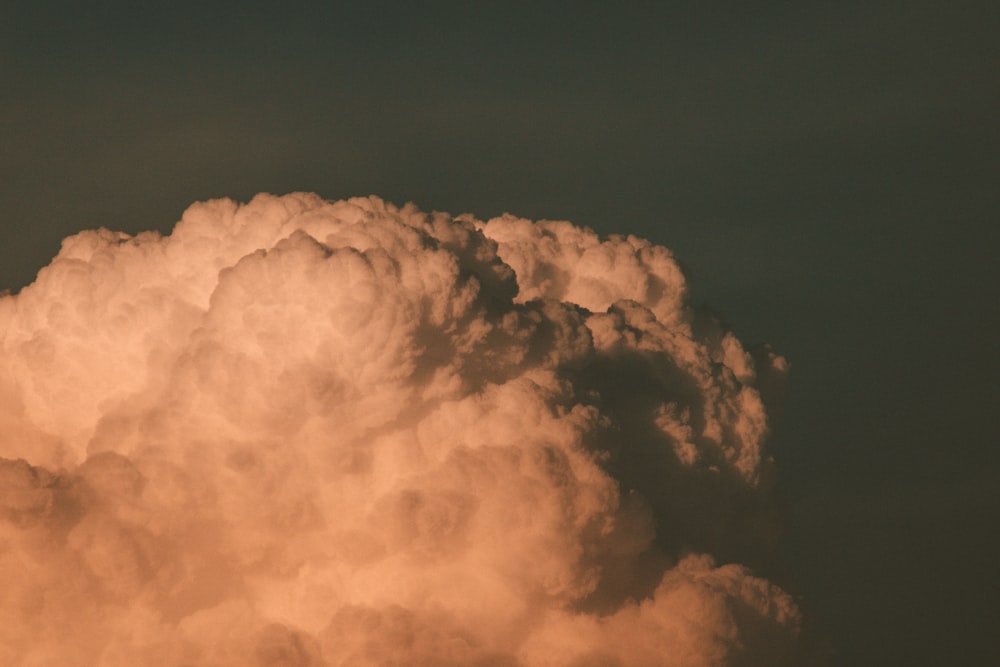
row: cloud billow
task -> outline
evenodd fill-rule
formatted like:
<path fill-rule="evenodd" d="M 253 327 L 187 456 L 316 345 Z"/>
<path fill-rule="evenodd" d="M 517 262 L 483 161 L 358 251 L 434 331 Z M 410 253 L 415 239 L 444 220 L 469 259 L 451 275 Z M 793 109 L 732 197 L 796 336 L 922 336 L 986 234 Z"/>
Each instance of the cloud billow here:
<path fill-rule="evenodd" d="M 375 197 L 329 202 L 311 194 L 259 195 L 246 205 L 220 199 L 191 206 L 170 235 L 86 231 L 65 240 L 58 256 L 18 295 L 0 297 L 0 615 L 0 663 L 16 665 L 535 665 L 778 665 L 790 660 L 800 616 L 789 595 L 747 568 L 769 544 L 770 460 L 763 445 L 769 428 L 758 380 L 785 372 L 785 360 L 770 353 L 750 355 L 734 337 L 687 305 L 685 281 L 669 251 L 632 236 L 603 238 L 569 223 L 502 217 L 487 221 L 390 205 Z"/>

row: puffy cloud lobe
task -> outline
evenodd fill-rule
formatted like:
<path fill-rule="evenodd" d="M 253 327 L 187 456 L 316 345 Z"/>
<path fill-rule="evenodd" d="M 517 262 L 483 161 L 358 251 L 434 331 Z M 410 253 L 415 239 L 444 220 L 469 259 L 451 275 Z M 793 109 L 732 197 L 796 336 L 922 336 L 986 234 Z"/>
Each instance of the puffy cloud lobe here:
<path fill-rule="evenodd" d="M 21 294 L 0 298 L 0 603 L 0 661 L 5 664 L 184 665 L 782 665 L 793 645 L 799 614 L 788 595 L 742 566 L 768 547 L 770 461 L 763 447 L 768 425 L 756 379 L 780 377 L 785 362 L 771 353 L 750 356 L 735 338 L 686 305 L 684 278 L 667 250 L 633 237 L 602 238 L 568 223 L 499 218 L 487 222 L 393 206 L 373 197 L 331 203 L 309 194 L 260 195 L 245 206 L 224 199 L 193 205 L 169 236 L 88 231 L 69 238 L 58 255 Z"/>

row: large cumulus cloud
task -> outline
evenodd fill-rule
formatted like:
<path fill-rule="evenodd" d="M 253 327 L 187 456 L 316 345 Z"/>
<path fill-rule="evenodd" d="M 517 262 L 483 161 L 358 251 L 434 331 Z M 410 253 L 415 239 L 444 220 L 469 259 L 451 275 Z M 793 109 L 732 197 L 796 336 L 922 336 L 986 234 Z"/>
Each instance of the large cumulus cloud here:
<path fill-rule="evenodd" d="M 0 302 L 0 663 L 16 665 L 665 665 L 777 665 L 789 659 L 799 615 L 788 595 L 747 568 L 770 544 L 768 422 L 757 386 L 784 371 L 784 360 L 766 352 L 751 356 L 732 335 L 687 305 L 684 278 L 668 250 L 633 237 L 602 238 L 565 222 L 532 222 L 507 215 L 487 222 L 391 205 L 373 197 L 331 203 L 311 194 L 194 204 L 169 236 L 91 231 L 72 236 L 32 285 Z"/>

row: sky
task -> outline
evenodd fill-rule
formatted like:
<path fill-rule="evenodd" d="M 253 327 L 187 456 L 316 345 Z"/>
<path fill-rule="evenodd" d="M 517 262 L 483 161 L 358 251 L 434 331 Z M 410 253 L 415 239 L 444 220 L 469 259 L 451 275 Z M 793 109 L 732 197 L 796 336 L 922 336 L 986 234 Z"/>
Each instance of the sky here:
<path fill-rule="evenodd" d="M 999 618 L 990 593 L 999 587 L 993 534 L 1000 516 L 996 419 L 1000 300 L 996 262 L 1000 160 L 999 11 L 989 2 L 917 3 L 633 3 L 624 8 L 594 3 L 330 3 L 326 6 L 262 3 L 4 3 L 0 25 L 0 287 L 18 291 L 55 255 L 63 238 L 84 228 L 169 231 L 191 202 L 226 196 L 247 202 L 256 193 L 316 192 L 327 200 L 374 194 L 388 201 L 485 219 L 507 212 L 528 219 L 566 219 L 602 234 L 635 234 L 672 249 L 686 272 L 693 300 L 711 309 L 747 343 L 767 342 L 791 363 L 790 380 L 773 443 L 787 530 L 765 573 L 799 600 L 815 664 L 848 665 L 979 663 L 998 656 L 991 635 Z"/>

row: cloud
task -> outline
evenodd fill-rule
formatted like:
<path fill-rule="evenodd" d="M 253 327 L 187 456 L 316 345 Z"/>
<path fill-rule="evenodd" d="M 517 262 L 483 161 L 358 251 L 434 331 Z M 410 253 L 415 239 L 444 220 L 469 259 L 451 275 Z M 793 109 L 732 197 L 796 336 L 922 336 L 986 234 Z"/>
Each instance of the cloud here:
<path fill-rule="evenodd" d="M 182 665 L 778 665 L 789 659 L 800 618 L 791 597 L 747 568 L 769 545 L 771 462 L 763 445 L 769 425 L 757 384 L 775 384 L 786 364 L 776 355 L 746 352 L 736 338 L 687 305 L 684 279 L 669 251 L 631 236 L 603 238 L 565 222 L 532 222 L 507 215 L 487 222 L 388 204 L 375 197 L 329 202 L 311 194 L 259 195 L 245 206 L 221 199 L 191 206 L 170 235 L 85 231 L 65 240 L 58 256 L 19 294 L 0 298 L 0 595 L 0 661 L 5 664 Z"/>

